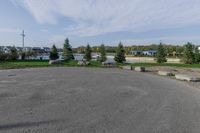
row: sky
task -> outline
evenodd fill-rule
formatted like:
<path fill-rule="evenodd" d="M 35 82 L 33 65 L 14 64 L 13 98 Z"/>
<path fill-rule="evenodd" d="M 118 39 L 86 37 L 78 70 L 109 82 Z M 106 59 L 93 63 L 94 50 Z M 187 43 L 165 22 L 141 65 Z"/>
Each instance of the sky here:
<path fill-rule="evenodd" d="M 81 45 L 85 45 L 88 43 L 92 45 L 99 45 L 103 43 L 107 45 L 111 45 L 116 46 L 120 41 L 125 45 L 144 45 L 162 42 L 167 44 L 182 45 L 188 42 L 192 42 L 196 44 L 200 44 L 200 0 L 0 0 L 0 45 L 9 45 L 22 46 L 22 40 L 21 33 L 24 29 L 26 34 L 25 41 L 25 46 L 46 46 L 50 47 L 54 44 L 60 48 L 64 42 L 65 38 L 69 38 L 71 44 L 74 48 Z"/>

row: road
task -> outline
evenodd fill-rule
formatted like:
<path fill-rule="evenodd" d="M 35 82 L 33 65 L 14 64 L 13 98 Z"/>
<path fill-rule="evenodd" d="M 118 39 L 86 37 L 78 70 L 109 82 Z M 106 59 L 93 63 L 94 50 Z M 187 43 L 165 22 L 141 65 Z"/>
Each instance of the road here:
<path fill-rule="evenodd" d="M 193 88 L 182 82 L 154 75 L 116 69 L 86 68 L 61 68 L 36 68 L 32 69 L 4 70 L 0 71 L 0 133 L 200 133 L 200 90 Z"/>

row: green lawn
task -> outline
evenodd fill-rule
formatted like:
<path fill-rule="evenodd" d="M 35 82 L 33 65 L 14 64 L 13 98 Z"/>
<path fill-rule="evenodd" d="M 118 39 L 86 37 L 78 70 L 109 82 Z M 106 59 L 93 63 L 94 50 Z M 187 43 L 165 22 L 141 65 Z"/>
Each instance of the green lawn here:
<path fill-rule="evenodd" d="M 74 61 L 64 62 L 62 64 L 56 65 L 50 65 L 49 66 L 48 61 L 32 60 L 28 61 L 10 61 L 0 62 L 0 69 L 13 69 L 24 68 L 41 67 L 81 67 L 77 65 L 78 61 Z M 158 66 L 166 66 L 175 67 L 192 68 L 200 68 L 200 64 L 191 64 L 193 65 L 187 64 L 174 64 L 166 63 L 162 64 L 154 63 L 135 63 L 130 65 L 134 66 L 132 67 L 137 66 L 151 67 Z M 89 66 L 86 67 L 102 67 L 101 63 L 96 61 L 91 61 Z M 129 65 L 131 64 L 117 64 L 117 66 Z"/>
<path fill-rule="evenodd" d="M 10 61 L 0 62 L 0 69 L 12 69 L 25 68 L 40 67 L 66 67 L 64 66 L 69 67 L 76 67 L 74 66 L 78 67 L 77 62 L 78 64 L 78 61 L 74 61 L 62 62 L 62 64 L 56 65 L 50 65 L 49 66 L 48 61 L 33 60 L 30 60 L 26 61 Z M 100 62 L 95 61 L 91 61 L 90 65 L 87 67 L 102 67 Z"/>
<path fill-rule="evenodd" d="M 48 63 L 48 61 L 7 61 L 3 62 L 0 62 L 0 69 L 11 69 L 20 68 L 35 67 L 45 67 L 49 66 Z"/>

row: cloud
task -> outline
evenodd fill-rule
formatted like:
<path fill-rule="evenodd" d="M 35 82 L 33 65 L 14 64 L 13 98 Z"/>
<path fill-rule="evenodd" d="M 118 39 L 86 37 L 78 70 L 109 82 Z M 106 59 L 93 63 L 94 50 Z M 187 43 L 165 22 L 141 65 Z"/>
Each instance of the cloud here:
<path fill-rule="evenodd" d="M 0 32 L 3 33 L 21 33 L 22 30 L 13 28 L 14 29 L 10 28 L 0 28 Z"/>
<path fill-rule="evenodd" d="M 41 29 L 41 32 L 45 33 L 49 33 L 49 30 L 47 29 Z"/>
<path fill-rule="evenodd" d="M 56 43 L 56 42 L 61 43 L 62 42 L 63 43 L 66 38 L 66 36 L 62 35 L 51 35 L 49 41 L 48 39 L 48 43 L 53 43 L 51 42 Z M 62 41 L 61 42 L 61 40 L 62 40 Z"/>
<path fill-rule="evenodd" d="M 200 40 L 200 36 L 198 35 L 194 35 L 196 36 L 167 36 L 157 37 L 145 39 L 131 39 L 121 40 L 113 41 L 112 44 L 117 44 L 121 41 L 123 44 L 128 45 L 144 45 L 155 44 L 159 44 L 161 40 L 161 42 L 165 43 L 163 44 L 179 44 L 183 45 L 187 43 L 187 42 L 198 43 Z"/>
<path fill-rule="evenodd" d="M 77 36 L 93 36 L 113 32 L 129 31 L 134 32 L 142 32 L 150 30 L 160 29 L 175 28 L 189 26 L 194 25 L 198 25 L 200 21 L 200 0 L 20 0 L 15 0 L 15 3 L 27 9 L 34 17 L 39 23 L 58 24 L 60 20 L 61 22 L 63 17 L 73 22 L 70 26 L 66 26 L 65 30 L 66 34 Z"/>

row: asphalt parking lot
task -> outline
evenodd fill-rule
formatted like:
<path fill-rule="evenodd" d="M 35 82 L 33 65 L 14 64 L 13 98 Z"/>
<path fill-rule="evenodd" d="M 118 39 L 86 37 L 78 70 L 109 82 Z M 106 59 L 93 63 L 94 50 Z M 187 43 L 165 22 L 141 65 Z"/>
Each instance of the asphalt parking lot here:
<path fill-rule="evenodd" d="M 182 82 L 154 75 L 116 69 L 86 68 L 36 68 L 32 69 L 0 70 L 0 133 L 87 133 L 200 133 L 200 90 L 186 85 Z"/>

